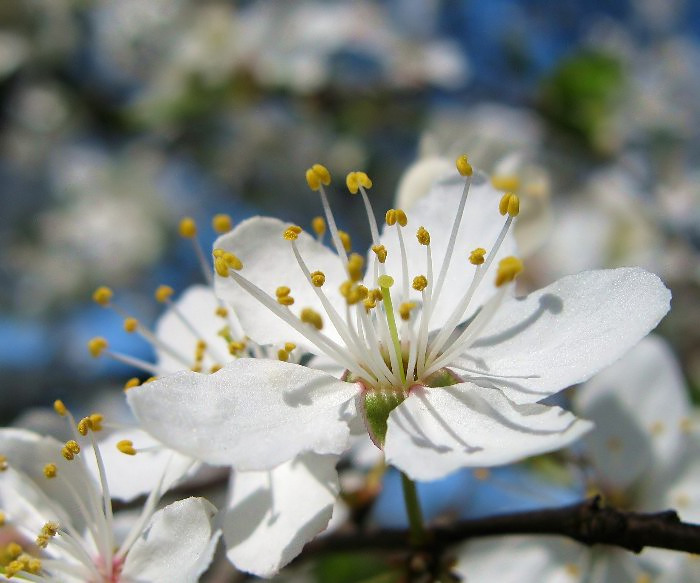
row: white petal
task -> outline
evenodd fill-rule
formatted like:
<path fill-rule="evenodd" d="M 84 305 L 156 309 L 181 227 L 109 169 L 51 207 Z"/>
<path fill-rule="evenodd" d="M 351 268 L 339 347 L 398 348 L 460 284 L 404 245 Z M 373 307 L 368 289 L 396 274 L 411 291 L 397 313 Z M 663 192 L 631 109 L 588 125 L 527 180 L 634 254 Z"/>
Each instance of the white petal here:
<path fill-rule="evenodd" d="M 188 288 L 175 303 L 173 308 L 169 308 L 158 321 L 156 328 L 156 337 L 178 355 L 182 358 L 178 358 L 170 352 L 161 348 L 156 349 L 158 367 L 167 374 L 191 367 L 194 363 L 196 344 L 199 339 L 203 339 L 207 344 L 208 349 L 202 362 L 203 370 L 208 370 L 213 364 L 222 364 L 232 359 L 228 351 L 227 343 L 219 333 L 228 322 L 215 314 L 218 304 L 212 288 L 202 285 L 196 285 Z M 175 309 L 182 314 L 198 334 L 194 334 L 176 313 Z"/>
<path fill-rule="evenodd" d="M 535 404 L 518 405 L 511 402 L 498 390 L 481 388 L 468 382 L 444 388 L 415 388 L 406 400 L 389 414 L 385 451 L 387 462 L 402 470 L 414 480 L 436 480 L 462 467 L 482 467 L 502 465 L 530 456 L 555 450 L 564 447 L 591 429 L 592 425 L 559 408 Z"/>
<path fill-rule="evenodd" d="M 605 483 L 624 489 L 646 471 L 663 473 L 676 462 L 685 444 L 686 436 L 681 429 L 682 421 L 690 416 L 690 403 L 679 366 L 667 344 L 659 337 L 650 334 L 620 360 L 591 379 L 577 390 L 574 403 L 576 412 L 596 423 L 597 430 L 586 437 L 587 450 Z"/>
<path fill-rule="evenodd" d="M 470 583 L 580 583 L 582 575 L 586 573 L 591 559 L 590 551 L 581 545 L 563 538 L 549 537 L 507 536 L 495 540 L 487 538 L 467 543 L 456 550 L 457 558 L 456 573 Z"/>
<path fill-rule="evenodd" d="M 475 266 L 468 262 L 468 254 L 477 247 L 483 247 L 489 252 L 506 220 L 497 212 L 501 194 L 487 182 L 472 184 L 443 288 L 439 300 L 434 306 L 429 329 L 434 330 L 442 326 L 467 290 L 473 278 Z M 454 172 L 454 176 L 436 183 L 428 195 L 419 200 L 408 213 L 408 226 L 403 229 L 409 268 L 409 283 L 417 274 L 427 275 L 426 248 L 418 243 L 414 233 L 422 225 L 430 232 L 434 279 L 438 277 L 446 252 L 452 227 L 464 186 L 464 179 Z M 381 240 L 388 250 L 388 257 L 386 263 L 387 272 L 400 285 L 402 271 L 400 249 L 395 227 L 385 227 Z M 488 273 L 474 295 L 469 308 L 463 318 L 467 318 L 493 294 L 495 275 Z M 515 241 L 510 232 L 506 237 L 494 261 L 494 267 L 500 258 L 515 253 Z M 410 289 L 411 297 L 420 301 L 420 294 Z"/>
<path fill-rule="evenodd" d="M 163 493 L 173 487 L 188 473 L 200 466 L 191 457 L 185 456 L 163 446 L 147 433 L 142 430 L 134 429 L 116 431 L 99 443 L 101 453 L 104 463 L 111 496 L 120 500 L 129 501 L 139 496 L 147 494 L 157 487 L 163 474 L 167 470 L 161 486 Z M 117 449 L 116 444 L 125 439 L 131 440 L 137 449 L 155 447 L 152 451 L 138 452 L 135 456 L 126 455 Z M 98 477 L 96 465 L 92 460 L 89 464 L 94 476 Z"/>
<path fill-rule="evenodd" d="M 277 287 L 288 286 L 295 303 L 290 308 L 293 313 L 298 315 L 302 308 L 311 307 L 324 317 L 324 333 L 337 342 L 338 337 L 310 283 L 305 277 L 294 256 L 290 242 L 283 239 L 282 235 L 288 224 L 273 218 L 255 217 L 241 223 L 229 233 L 221 236 L 213 246 L 235 253 L 243 263 L 243 269 L 238 273 L 274 298 Z M 216 277 L 216 294 L 233 306 L 244 330 L 252 339 L 261 344 L 271 344 L 290 341 L 306 347 L 310 346 L 309 341 L 242 289 L 230 278 Z M 326 276 L 326 283 L 322 288 L 333 304 L 344 313 L 345 301 L 340 294 L 338 287 L 346 278 L 341 262 L 336 254 L 313 238 L 304 231 L 299 236 L 296 243 L 302 257 L 311 272 L 321 270 Z"/>
<path fill-rule="evenodd" d="M 264 577 L 272 576 L 301 552 L 304 545 L 327 527 L 339 489 L 337 473 L 335 467 L 339 456 L 306 453 L 269 471 L 257 472 L 234 472 L 231 479 L 232 495 L 223 519 L 223 532 L 229 560 L 239 569 Z"/>
<path fill-rule="evenodd" d="M 134 581 L 154 583 L 169 583 L 175 581 L 183 583 L 196 582 L 210 564 L 220 532 L 212 532 L 211 519 L 217 509 L 203 498 L 189 498 L 171 504 L 155 514 L 143 536 L 137 540 L 128 553 L 124 564 L 123 577 Z"/>
<path fill-rule="evenodd" d="M 263 359 L 238 359 L 214 374 L 204 375 L 186 371 L 131 389 L 127 394 L 127 399 L 142 427 L 162 443 L 188 456 L 216 465 L 232 465 L 240 470 L 256 470 L 269 469 L 306 451 L 340 454 L 348 445 L 349 433 L 348 422 L 355 414 L 354 398 L 358 392 L 357 385 L 340 381 L 324 373 L 295 364 Z"/>
<path fill-rule="evenodd" d="M 92 481 L 92 477 L 83 462 L 86 456 L 92 456 L 92 451 L 87 447 L 72 461 L 67 461 L 61 456 L 62 443 L 50 437 L 43 437 L 29 431 L 18 429 L 1 429 L 0 434 L 0 455 L 7 456 L 9 467 L 21 473 L 19 477 L 14 472 L 0 473 L 0 482 L 3 482 L 3 498 L 2 507 L 10 517 L 14 512 L 17 522 L 25 521 L 16 512 L 20 513 L 35 526 L 36 518 L 40 516 L 42 521 L 53 519 L 64 523 L 69 522 L 80 530 L 83 522 L 70 488 L 87 497 L 88 481 Z M 62 479 L 47 479 L 43 473 L 43 467 L 49 463 L 55 464 Z M 16 491 L 23 500 L 13 500 L 12 496 L 7 495 L 7 491 Z M 36 485 L 37 491 L 25 485 L 26 479 L 30 480 Z M 13 502 L 18 502 L 18 506 L 14 507 Z"/>
<path fill-rule="evenodd" d="M 585 380 L 620 357 L 656 326 L 669 309 L 670 293 L 657 276 L 638 268 L 622 268 L 613 270 L 590 271 L 566 277 L 522 299 L 506 300 L 465 356 L 471 365 L 486 373 L 485 379 L 474 382 L 495 384 L 516 402 L 536 402 L 562 389 Z M 508 379 L 488 379 L 488 374 L 507 375 Z M 468 374 L 472 381 L 478 375 Z"/>
<path fill-rule="evenodd" d="M 395 202 L 396 207 L 408 212 L 415 204 L 431 190 L 434 182 L 446 175 L 454 172 L 454 162 L 444 157 L 432 155 L 419 159 L 406 170 L 399 181 Z"/>

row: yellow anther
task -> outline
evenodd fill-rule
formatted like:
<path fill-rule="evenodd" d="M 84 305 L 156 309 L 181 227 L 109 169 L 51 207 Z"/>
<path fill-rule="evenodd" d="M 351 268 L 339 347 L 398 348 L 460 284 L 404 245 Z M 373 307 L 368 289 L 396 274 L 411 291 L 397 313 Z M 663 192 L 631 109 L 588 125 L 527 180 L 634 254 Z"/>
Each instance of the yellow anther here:
<path fill-rule="evenodd" d="M 351 280 L 346 280 L 339 286 L 339 290 L 342 296 L 346 298 L 349 294 L 351 290 L 353 283 Z"/>
<path fill-rule="evenodd" d="M 132 456 L 136 455 L 137 451 L 134 447 L 132 441 L 127 439 L 119 441 L 116 445 L 117 449 L 122 453 Z"/>
<path fill-rule="evenodd" d="M 14 560 L 12 561 L 4 567 L 4 574 L 8 579 L 12 577 L 23 570 L 24 566 L 22 562 Z"/>
<path fill-rule="evenodd" d="M 85 436 L 92 427 L 92 423 L 89 417 L 84 417 L 78 422 L 77 427 L 78 431 L 81 435 Z"/>
<path fill-rule="evenodd" d="M 133 388 L 140 386 L 141 382 L 137 377 L 132 377 L 125 383 L 124 388 L 125 391 L 130 389 Z"/>
<path fill-rule="evenodd" d="M 5 455 L 0 455 L 0 472 L 5 471 L 7 470 L 9 466 L 8 463 L 7 459 Z"/>
<path fill-rule="evenodd" d="M 68 412 L 66 407 L 62 400 L 58 399 L 56 400 L 55 400 L 53 405 L 55 412 L 61 416 L 65 416 Z"/>
<path fill-rule="evenodd" d="M 331 178 L 330 174 L 326 167 L 320 164 L 315 164 L 306 171 L 306 178 L 308 186 L 314 191 L 319 190 L 322 184 L 326 186 L 330 184 Z"/>
<path fill-rule="evenodd" d="M 42 534 L 53 537 L 58 533 L 59 528 L 59 524 L 54 521 L 47 521 L 43 526 L 41 532 Z"/>
<path fill-rule="evenodd" d="M 401 227 L 405 227 L 407 224 L 407 217 L 406 213 L 402 210 L 400 209 L 396 209 L 396 219 L 399 224 Z"/>
<path fill-rule="evenodd" d="M 289 306 L 293 305 L 295 300 L 292 296 L 286 295 L 288 296 L 282 296 L 277 298 L 278 303 L 285 306 Z"/>
<path fill-rule="evenodd" d="M 350 252 L 352 248 L 352 243 L 350 235 L 346 232 L 342 230 L 338 230 L 338 235 L 344 248 L 346 252 Z"/>
<path fill-rule="evenodd" d="M 286 362 L 286 360 L 287 362 L 289 357 L 289 353 L 282 349 L 280 349 L 277 354 L 278 356 L 278 360 Z"/>
<path fill-rule="evenodd" d="M 485 262 L 485 258 L 486 250 L 483 248 L 477 248 L 470 252 L 469 258 L 469 262 L 474 265 L 480 265 Z"/>
<path fill-rule="evenodd" d="M 92 357 L 96 358 L 100 356 L 104 350 L 108 348 L 108 343 L 106 339 L 102 337 L 96 337 L 91 339 L 88 343 L 88 349 Z"/>
<path fill-rule="evenodd" d="M 463 176 L 472 176 L 473 172 L 473 168 L 468 161 L 467 155 L 463 154 L 456 159 L 456 166 L 459 173 Z"/>
<path fill-rule="evenodd" d="M 18 543 L 14 542 L 10 542 L 5 548 L 5 551 L 10 559 L 15 559 L 20 556 L 23 552 L 23 548 Z"/>
<path fill-rule="evenodd" d="M 315 287 L 321 287 L 324 285 L 326 278 L 324 273 L 320 271 L 316 271 L 312 273 L 310 278 L 312 283 Z"/>
<path fill-rule="evenodd" d="M 520 179 L 515 175 L 494 175 L 491 179 L 491 183 L 494 188 L 501 191 L 507 192 L 511 192 L 519 190 L 520 186 Z"/>
<path fill-rule="evenodd" d="M 158 377 L 156 376 L 151 376 L 144 380 L 143 384 L 145 384 L 158 380 Z"/>
<path fill-rule="evenodd" d="M 370 298 L 376 301 L 378 301 L 382 300 L 383 296 L 381 290 L 382 289 L 376 288 L 371 290 L 370 289 L 369 296 Z"/>
<path fill-rule="evenodd" d="M 372 183 L 368 176 L 365 172 L 351 172 L 347 175 L 346 180 L 346 184 L 351 194 L 356 194 L 361 186 L 366 189 L 370 189 L 372 187 Z"/>
<path fill-rule="evenodd" d="M 512 256 L 510 256 L 503 259 L 499 262 L 495 284 L 498 287 L 513 281 L 523 270 L 523 265 L 521 260 Z"/>
<path fill-rule="evenodd" d="M 417 291 L 422 292 L 428 285 L 428 281 L 426 276 L 422 275 L 417 275 L 419 276 L 414 277 L 412 284 L 413 289 Z"/>
<path fill-rule="evenodd" d="M 322 183 L 326 186 L 330 184 L 331 180 L 331 176 L 327 168 L 320 164 L 317 163 L 312 166 L 312 170 L 320 179 Z"/>
<path fill-rule="evenodd" d="M 174 293 L 174 289 L 167 285 L 159 285 L 154 294 L 155 298 L 159 303 L 163 303 L 167 302 Z"/>
<path fill-rule="evenodd" d="M 197 373 L 201 373 L 202 371 L 203 370 L 201 365 L 200 364 L 196 364 L 191 367 L 190 368 L 191 371 Z"/>
<path fill-rule="evenodd" d="M 367 311 L 376 307 L 376 299 L 375 301 L 373 297 L 369 297 L 365 300 L 364 301 L 364 305 Z"/>
<path fill-rule="evenodd" d="M 392 226 L 397 222 L 396 210 L 394 209 L 388 209 L 385 215 L 385 221 L 387 225 Z"/>
<path fill-rule="evenodd" d="M 298 236 L 302 231 L 301 227 L 296 225 L 292 225 L 287 227 L 283 233 L 283 237 L 285 240 L 292 241 L 297 240 Z"/>
<path fill-rule="evenodd" d="M 567 574 L 573 577 L 579 578 L 581 574 L 581 571 L 579 567 L 574 563 L 568 563 L 565 565 L 565 569 L 567 573 Z"/>
<path fill-rule="evenodd" d="M 232 229 L 232 221 L 231 217 L 227 214 L 216 214 L 212 219 L 212 226 L 214 230 L 218 233 L 226 233 Z"/>
<path fill-rule="evenodd" d="M 181 237 L 187 238 L 191 238 L 195 237 L 197 233 L 197 229 L 195 221 L 190 217 L 186 217 L 180 220 L 179 227 L 179 233 Z"/>
<path fill-rule="evenodd" d="M 356 194 L 359 190 L 359 181 L 357 177 L 357 172 L 349 172 L 346 177 L 346 185 L 351 194 Z"/>
<path fill-rule="evenodd" d="M 317 236 L 321 237 L 325 234 L 327 227 L 324 218 L 320 216 L 317 216 L 312 219 L 311 225 L 313 230 Z"/>
<path fill-rule="evenodd" d="M 402 302 L 399 307 L 399 314 L 402 320 L 408 321 L 410 318 L 411 311 L 418 305 L 414 302 Z"/>
<path fill-rule="evenodd" d="M 487 468 L 478 468 L 473 471 L 473 473 L 474 477 L 478 480 L 483 481 L 487 480 L 491 475 L 491 471 Z"/>
<path fill-rule="evenodd" d="M 217 372 L 224 367 L 220 364 L 216 363 L 217 364 L 213 364 L 210 368 L 210 374 L 212 374 Z"/>
<path fill-rule="evenodd" d="M 202 339 L 198 339 L 195 346 L 197 350 L 205 350 L 207 347 L 207 343 L 206 341 Z"/>
<path fill-rule="evenodd" d="M 219 317 L 223 318 L 227 317 L 228 313 L 228 311 L 225 307 L 221 306 L 218 306 L 215 311 L 215 315 L 219 316 Z"/>
<path fill-rule="evenodd" d="M 304 308 L 301 312 L 299 317 L 302 322 L 307 323 L 311 325 L 318 330 L 321 330 L 323 327 L 323 320 L 320 314 L 311 308 Z"/>
<path fill-rule="evenodd" d="M 275 294 L 278 298 L 287 296 L 291 293 L 291 289 L 289 287 L 285 286 L 279 286 L 276 290 Z"/>
<path fill-rule="evenodd" d="M 229 268 L 235 270 L 239 270 L 243 268 L 243 265 L 241 261 L 234 253 L 230 252 L 225 252 L 221 257 Z"/>
<path fill-rule="evenodd" d="M 230 354 L 235 355 L 245 350 L 246 346 L 247 345 L 243 342 L 237 341 L 233 341 L 229 343 L 229 350 Z"/>
<path fill-rule="evenodd" d="M 380 276 L 379 277 L 377 281 L 380 287 L 383 288 L 388 288 L 392 287 L 394 283 L 394 279 L 390 276 L 385 274 Z"/>
<path fill-rule="evenodd" d="M 216 257 L 214 260 L 214 268 L 217 274 L 222 277 L 229 277 L 229 268 L 225 260 L 221 257 Z"/>
<path fill-rule="evenodd" d="M 385 263 L 388 253 L 386 247 L 383 245 L 373 245 L 371 248 L 374 253 L 376 254 L 377 258 L 380 263 Z"/>
<path fill-rule="evenodd" d="M 291 342 L 287 342 L 284 346 L 284 350 L 287 352 L 292 352 L 295 348 L 296 350 L 296 344 Z"/>
<path fill-rule="evenodd" d="M 6 522 L 6 516 L 4 512 L 2 511 L 0 511 L 0 527 L 4 526 Z"/>
<path fill-rule="evenodd" d="M 354 253 L 349 256 L 348 262 L 348 273 L 352 281 L 356 282 L 362 280 L 363 276 L 364 259 L 360 254 Z"/>
<path fill-rule="evenodd" d="M 88 418 L 90 422 L 90 429 L 93 431 L 101 431 L 103 428 L 102 424 L 104 419 L 103 415 L 99 413 L 92 413 Z"/>
<path fill-rule="evenodd" d="M 132 317 L 129 317 L 124 320 L 124 330 L 129 333 L 133 333 L 138 329 L 139 323 L 137 319 Z"/>
<path fill-rule="evenodd" d="M 92 299 L 98 304 L 102 306 L 107 306 L 110 302 L 113 295 L 112 290 L 108 287 L 104 286 L 100 286 L 93 292 Z"/>
<path fill-rule="evenodd" d="M 44 466 L 43 471 L 44 474 L 46 478 L 51 479 L 56 477 L 57 473 L 57 469 L 56 465 L 52 463 L 49 463 Z"/>
<path fill-rule="evenodd" d="M 426 246 L 430 244 L 430 235 L 428 231 L 422 226 L 417 230 L 416 236 L 419 244 Z"/>
<path fill-rule="evenodd" d="M 505 193 L 502 197 L 499 203 L 499 211 L 501 215 L 507 214 L 512 217 L 518 216 L 519 212 L 519 197 L 512 193 Z"/>
<path fill-rule="evenodd" d="M 37 574 L 41 571 L 42 567 L 41 560 L 35 557 L 28 556 L 28 558 L 24 560 L 25 571 L 31 574 Z"/>

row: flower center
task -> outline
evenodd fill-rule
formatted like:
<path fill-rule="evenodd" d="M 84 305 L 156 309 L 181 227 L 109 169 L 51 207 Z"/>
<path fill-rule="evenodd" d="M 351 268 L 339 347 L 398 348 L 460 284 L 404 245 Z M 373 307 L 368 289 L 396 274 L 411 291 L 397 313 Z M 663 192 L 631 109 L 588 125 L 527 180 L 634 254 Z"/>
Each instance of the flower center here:
<path fill-rule="evenodd" d="M 349 371 L 349 377 L 362 383 L 367 391 L 374 390 L 386 403 L 386 407 L 396 406 L 396 400 L 416 384 L 427 385 L 436 373 L 450 364 L 470 346 L 498 309 L 506 288 L 522 270 L 522 263 L 514 257 L 503 258 L 498 265 L 495 280 L 497 291 L 465 328 L 459 328 L 477 290 L 483 282 L 519 210 L 519 198 L 508 192 L 497 203 L 505 222 L 488 252 L 482 247 L 466 250 L 468 258 L 464 265 L 471 268 L 471 282 L 461 298 L 441 320 L 438 332 L 431 334 L 437 306 L 444 291 L 472 181 L 473 170 L 464 155 L 455 164 L 465 181 L 441 263 L 434 263 L 430 232 L 422 225 L 415 233 L 418 244 L 425 249 L 426 273 L 412 273 L 405 234 L 409 217 L 400 209 L 390 209 L 385 216 L 385 229 L 382 239 L 367 192 L 373 184 L 365 172 L 350 172 L 345 181 L 352 194 L 361 194 L 372 235 L 371 253 L 367 257 L 351 252 L 351 238 L 338 228 L 324 187 L 330 185 L 331 177 L 327 169 L 317 163 L 306 172 L 308 186 L 319 193 L 326 220 L 315 218 L 312 227 L 321 242 L 327 230 L 347 279 L 336 283 L 346 306 L 339 306 L 325 290 L 331 282 L 325 273 L 308 264 L 300 251 L 309 243 L 310 236 L 297 225 L 288 226 L 281 235 L 289 244 L 300 269 L 322 308 L 304 306 L 296 313 L 294 291 L 284 282 L 280 282 L 273 297 L 246 277 L 243 262 L 230 251 L 215 248 L 214 256 L 219 277 L 230 277 L 243 289 L 301 334 L 322 353 Z M 335 333 L 330 335 L 323 332 L 329 322 Z M 221 259 L 227 253 L 231 259 L 224 264 Z"/>

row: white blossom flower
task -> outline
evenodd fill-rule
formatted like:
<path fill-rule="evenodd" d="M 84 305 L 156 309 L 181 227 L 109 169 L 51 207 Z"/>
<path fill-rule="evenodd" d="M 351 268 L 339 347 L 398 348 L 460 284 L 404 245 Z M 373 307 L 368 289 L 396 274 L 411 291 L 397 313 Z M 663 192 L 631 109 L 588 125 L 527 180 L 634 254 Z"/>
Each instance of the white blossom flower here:
<path fill-rule="evenodd" d="M 103 459 L 92 433 L 102 428 L 102 416 L 95 413 L 76 424 L 60 401 L 56 403 L 56 411 L 68 417 L 74 438 L 62 444 L 53 438 L 18 429 L 0 429 L 1 472 L 0 477 L 0 503 L 3 523 L 12 527 L 18 538 L 4 548 L 11 561 L 0 568 L 0 580 L 44 581 L 74 583 L 195 582 L 208 567 L 220 534 L 212 528 L 211 520 L 216 508 L 202 498 L 190 498 L 176 502 L 156 512 L 157 504 L 162 493 L 161 484 L 157 484 L 149 494 L 140 514 L 123 540 L 117 540 L 115 521 Z M 91 448 L 97 461 L 97 480 L 84 459 Z M 131 442 L 121 442 L 120 447 L 125 454 L 133 450 Z"/>
<path fill-rule="evenodd" d="M 407 215 L 398 209 L 387 213 L 388 226 L 380 237 L 366 191 L 372 184 L 363 172 L 348 175 L 349 190 L 362 193 L 374 238 L 365 273 L 363 256 L 345 250 L 350 238 L 337 229 L 323 186 L 331 181 L 326 169 L 318 164 L 307 172 L 308 185 L 320 192 L 336 254 L 297 227 L 269 218 L 251 218 L 217 241 L 214 253 L 219 296 L 231 302 L 249 336 L 259 343 L 291 341 L 308 350 L 330 358 L 347 371 L 344 380 L 298 364 L 241 358 L 208 377 L 187 370 L 129 392 L 128 398 L 137 417 L 152 434 L 179 451 L 216 464 L 231 464 L 246 471 L 273 467 L 301 453 L 336 454 L 348 447 L 350 429 L 362 422 L 388 461 L 414 479 L 433 480 L 464 466 L 498 465 L 564 446 L 586 432 L 591 425 L 558 408 L 537 402 L 570 385 L 584 380 L 619 357 L 652 329 L 668 310 L 670 294 L 656 276 L 635 268 L 584 273 L 563 279 L 523 299 L 511 298 L 512 282 L 522 265 L 513 257 L 510 227 L 517 212 L 518 197 L 508 194 L 501 199 L 487 182 L 474 179 L 465 156 L 457 161 L 465 180 L 442 182 Z M 419 226 L 416 239 L 403 236 L 407 223 Z M 325 224 L 314 222 L 320 240 Z M 398 284 L 392 291 L 393 273 Z"/>
<path fill-rule="evenodd" d="M 584 456 L 590 465 L 588 476 L 590 491 L 601 493 L 616 507 L 639 511 L 658 511 L 669 508 L 675 508 L 683 520 L 694 522 L 700 521 L 700 497 L 697 490 L 697 481 L 700 474 L 700 441 L 694 429 L 695 423 L 681 371 L 669 347 L 659 338 L 650 335 L 622 359 L 583 385 L 576 394 L 575 409 L 596 422 L 596 430 L 586 437 Z M 687 554 L 650 549 L 638 556 L 614 547 L 590 548 L 562 538 L 514 536 L 496 541 L 483 540 L 468 543 L 458 551 L 459 561 L 455 571 L 473 583 L 486 583 L 494 580 L 523 583 L 546 581 L 569 583 L 592 581 L 627 583 L 656 580 L 662 573 L 665 581 L 693 581 L 697 560 Z M 505 563 L 520 566 L 517 574 L 504 571 Z"/>
<path fill-rule="evenodd" d="M 220 515 L 228 559 L 238 568 L 260 576 L 271 576 L 300 552 L 303 545 L 327 527 L 333 513 L 339 486 L 335 467 L 339 456 L 308 453 L 268 470 L 243 472 L 230 470 L 228 500 Z M 195 285 L 185 290 L 177 300 L 173 299 L 174 289 L 164 285 L 157 288 L 155 298 L 168 307 L 153 331 L 125 312 L 113 299 L 112 291 L 104 286 L 95 290 L 94 299 L 101 305 L 114 309 L 124 317 L 125 327 L 152 343 L 156 352 L 155 364 L 111 351 L 102 338 L 92 340 L 93 348 L 154 375 L 165 375 L 184 370 L 215 372 L 224 364 L 241 357 L 281 359 L 294 362 L 300 359 L 300 351 L 290 342 L 272 346 L 261 346 L 246 338 L 234 313 L 215 297 L 211 285 Z M 175 485 L 185 472 L 177 471 L 183 463 L 197 469 L 201 468 L 201 456 L 180 455 L 149 435 L 147 426 L 116 432 L 106 440 L 106 454 L 114 471 L 113 497 L 128 500 L 149 491 L 160 478 L 163 471 L 169 472 L 164 481 L 168 487 Z M 196 237 L 197 227 L 192 219 L 186 218 L 180 223 L 180 234 L 192 241 L 202 262 L 205 279 L 213 284 L 212 268 L 204 263 L 203 252 Z M 112 446 L 126 437 L 138 443 L 141 451 L 134 459 L 124 460 Z M 231 219 L 226 215 L 216 215 L 211 223 L 219 234 L 231 230 Z M 136 378 L 126 382 L 130 389 L 139 384 Z M 132 471 L 125 473 L 127 463 L 132 465 Z"/>

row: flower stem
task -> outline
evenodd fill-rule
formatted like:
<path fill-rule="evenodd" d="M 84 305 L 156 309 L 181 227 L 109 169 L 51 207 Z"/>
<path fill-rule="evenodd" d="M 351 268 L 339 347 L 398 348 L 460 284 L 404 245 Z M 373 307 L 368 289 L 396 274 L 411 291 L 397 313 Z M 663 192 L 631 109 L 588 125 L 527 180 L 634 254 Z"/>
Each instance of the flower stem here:
<path fill-rule="evenodd" d="M 401 472 L 402 485 L 405 505 L 409 521 L 410 535 L 410 541 L 412 545 L 419 546 L 425 542 L 426 536 L 422 513 L 415 484 L 405 473 Z"/>

